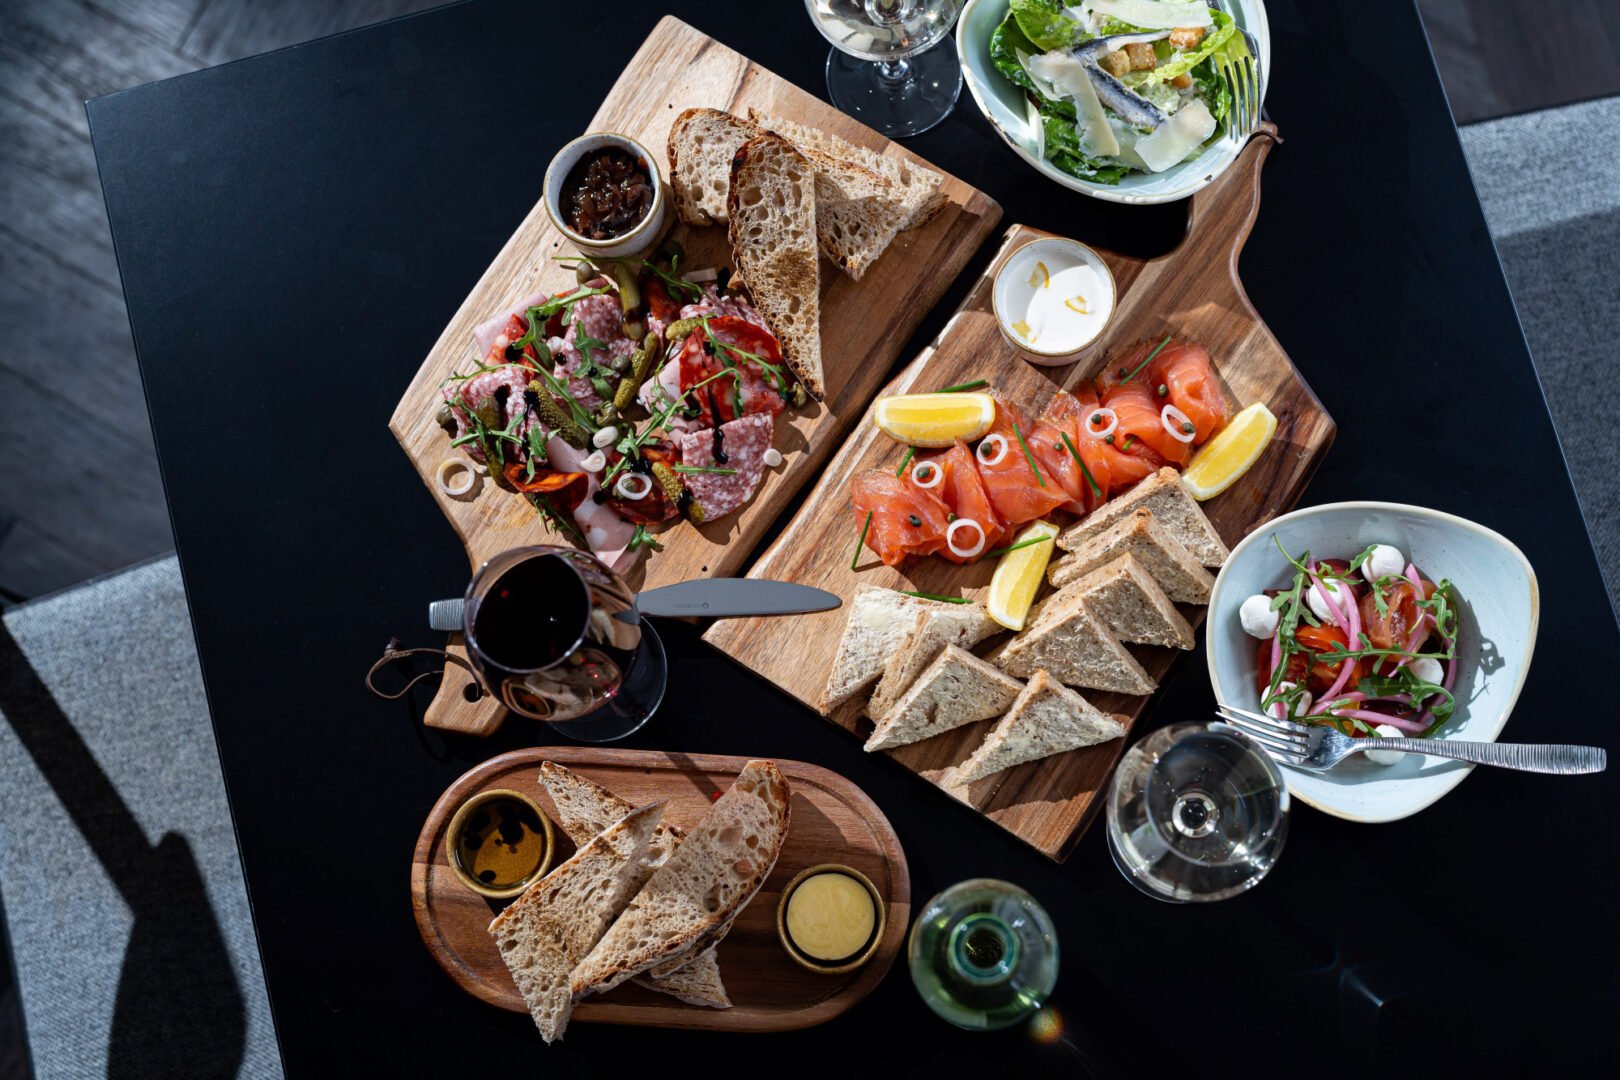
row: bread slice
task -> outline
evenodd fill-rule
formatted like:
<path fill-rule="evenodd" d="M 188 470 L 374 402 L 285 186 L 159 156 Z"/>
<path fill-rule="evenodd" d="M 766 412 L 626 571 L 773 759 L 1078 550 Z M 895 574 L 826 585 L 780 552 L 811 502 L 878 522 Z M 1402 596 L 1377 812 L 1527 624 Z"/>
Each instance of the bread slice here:
<path fill-rule="evenodd" d="M 541 763 L 541 780 L 558 811 L 562 829 L 577 845 L 587 843 L 594 835 L 633 809 L 633 805 L 608 789 L 551 761 Z M 693 1004 L 723 1008 L 731 1006 L 719 973 L 717 957 L 712 946 L 698 953 L 688 951 L 667 977 L 637 976 L 634 982 Z M 653 834 L 643 866 L 630 893 L 638 892 L 655 869 L 668 859 L 685 835 L 677 826 L 661 822 Z"/>
<path fill-rule="evenodd" d="M 1059 604 L 1045 609 L 1040 619 L 991 656 L 994 663 L 1010 675 L 1026 679 L 1043 669 L 1067 685 L 1135 695 L 1151 694 L 1158 685 L 1122 645 L 1083 597 L 1072 595 Z"/>
<path fill-rule="evenodd" d="M 728 199 L 729 237 L 735 267 L 746 280 L 752 301 L 780 342 L 788 365 L 808 392 L 819 401 L 825 399 L 825 379 L 821 355 L 819 262 L 816 230 L 815 171 L 808 159 L 779 135 L 768 133 L 749 138 L 736 152 L 731 163 Z"/>
<path fill-rule="evenodd" d="M 732 1004 L 721 978 L 714 947 L 708 947 L 684 966 L 661 977 L 654 977 L 650 974 L 636 976 L 631 980 L 636 984 L 670 995 L 687 1004 L 712 1008 L 730 1008 Z"/>
<path fill-rule="evenodd" d="M 740 145 L 763 131 L 757 124 L 722 111 L 706 108 L 693 108 L 680 113 L 670 130 L 667 146 L 675 208 L 682 221 L 695 225 L 706 225 L 727 220 L 727 204 L 732 160 Z"/>
<path fill-rule="evenodd" d="M 810 126 L 750 109 L 749 120 L 786 137 L 803 151 L 812 151 L 856 163 L 895 185 L 901 192 L 897 208 L 901 230 L 910 230 L 926 224 L 943 208 L 947 200 L 941 188 L 943 180 L 942 174 L 900 157 L 892 157 L 851 143 L 839 137 Z"/>
<path fill-rule="evenodd" d="M 488 928 L 545 1042 L 550 1043 L 564 1035 L 573 1006 L 570 976 L 582 958 L 588 956 L 634 892 L 635 881 L 665 806 L 659 801 L 637 809 L 590 840 L 569 859 L 532 886 L 492 921 Z"/>
<path fill-rule="evenodd" d="M 775 865 L 788 829 L 790 792 L 785 778 L 773 762 L 749 761 L 731 786 L 714 804 L 573 971 L 569 981 L 573 999 L 605 991 L 684 950 L 730 920 L 752 899 Z"/>
<path fill-rule="evenodd" d="M 1162 529 L 1180 543 L 1204 566 L 1219 567 L 1224 563 L 1230 552 L 1198 503 L 1187 490 L 1177 470 L 1167 466 L 1140 482 L 1133 488 L 1105 504 L 1062 533 L 1056 545 L 1067 552 L 1083 549 L 1095 537 L 1139 508 L 1150 511 Z"/>
<path fill-rule="evenodd" d="M 1037 670 L 1018 699 L 969 758 L 942 778 L 942 787 L 960 787 L 1009 768 L 1077 748 L 1098 744 L 1124 736 L 1124 726 L 1096 709 L 1079 694 L 1053 680 L 1047 672 Z"/>
<path fill-rule="evenodd" d="M 861 691 L 879 677 L 887 660 L 901 645 L 913 627 L 916 614 L 927 611 L 947 620 L 967 606 L 926 599 L 874 585 L 860 585 L 852 598 L 846 623 L 819 706 L 823 713 L 829 712 Z"/>
<path fill-rule="evenodd" d="M 1047 611 L 1058 611 L 1073 597 L 1083 598 L 1117 638 L 1123 641 L 1181 649 L 1192 649 L 1196 643 L 1192 627 L 1133 554 L 1121 555 L 1060 589 L 1031 610 L 1031 626 L 1039 622 Z"/>
<path fill-rule="evenodd" d="M 947 645 L 878 724 L 863 748 L 869 752 L 909 744 L 967 724 L 1003 714 L 1023 689 L 1022 683 L 955 645 Z"/>
<path fill-rule="evenodd" d="M 1167 595 L 1176 602 L 1207 604 L 1214 579 L 1191 554 L 1162 528 L 1149 510 L 1138 509 L 1088 540 L 1084 546 L 1049 568 L 1049 580 L 1061 588 L 1126 553 L 1134 555 Z"/>
<path fill-rule="evenodd" d="M 982 605 L 975 603 L 965 605 L 946 605 L 947 611 L 925 610 L 917 613 L 906 636 L 886 660 L 879 682 L 864 712 L 876 722 L 886 717 L 921 674 L 948 644 L 968 649 L 999 631 L 1001 626 L 989 618 Z"/>

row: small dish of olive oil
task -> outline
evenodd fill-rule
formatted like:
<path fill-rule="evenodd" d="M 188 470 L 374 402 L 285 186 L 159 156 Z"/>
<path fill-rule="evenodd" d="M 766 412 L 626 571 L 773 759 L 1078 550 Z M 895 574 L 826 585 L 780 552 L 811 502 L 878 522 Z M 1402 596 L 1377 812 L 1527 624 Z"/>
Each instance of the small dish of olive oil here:
<path fill-rule="evenodd" d="M 495 900 L 516 897 L 546 873 L 553 856 L 553 833 L 551 823 L 533 800 L 517 791 L 493 788 L 472 796 L 453 814 L 448 831 L 450 865 L 458 877 L 470 890 Z"/>

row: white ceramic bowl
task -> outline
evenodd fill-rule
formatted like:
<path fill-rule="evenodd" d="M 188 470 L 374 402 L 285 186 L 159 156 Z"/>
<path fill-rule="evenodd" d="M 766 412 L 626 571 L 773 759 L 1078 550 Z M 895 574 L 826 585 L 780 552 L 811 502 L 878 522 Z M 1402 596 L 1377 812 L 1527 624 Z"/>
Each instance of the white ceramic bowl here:
<path fill-rule="evenodd" d="M 1006 143 L 1033 168 L 1066 187 L 1105 201 L 1130 204 L 1154 204 L 1185 199 L 1211 182 L 1236 160 L 1242 145 L 1223 137 L 1200 156 L 1158 174 L 1130 173 L 1114 185 L 1090 182 L 1064 172 L 1039 156 L 1037 135 L 1031 123 L 1024 90 L 1007 81 L 992 65 L 989 50 L 990 36 L 1008 12 L 1009 0 L 970 0 L 961 12 L 956 31 L 957 50 L 966 86 L 977 105 Z M 1227 7 L 1238 25 L 1255 37 L 1261 62 L 1261 98 L 1263 102 L 1269 70 L 1270 40 L 1266 14 L 1262 0 L 1234 0 Z"/>
<path fill-rule="evenodd" d="M 1461 518 L 1420 507 L 1378 502 L 1343 502 L 1294 511 L 1256 529 L 1235 548 L 1217 578 L 1209 603 L 1206 642 L 1211 682 L 1218 702 L 1257 710 L 1256 665 L 1258 642 L 1241 629 L 1237 612 L 1245 597 L 1286 584 L 1290 572 L 1272 537 L 1297 558 L 1307 550 L 1316 558 L 1352 557 L 1374 543 L 1394 544 L 1431 580 L 1449 579 L 1456 587 L 1459 621 L 1456 713 L 1433 737 L 1483 742 L 1495 741 L 1512 711 L 1530 667 L 1538 626 L 1540 601 L 1536 575 L 1521 551 L 1500 534 Z M 1411 754 L 1393 766 L 1379 766 L 1356 754 L 1329 772 L 1315 772 L 1283 767 L 1290 791 L 1304 802 L 1334 816 L 1361 822 L 1387 822 L 1410 816 L 1442 798 L 1469 774 L 1471 764 Z"/>
<path fill-rule="evenodd" d="M 1072 363 L 1100 338 L 1113 316 L 1116 302 L 1116 285 L 1109 267 L 1097 252 L 1080 242 L 1061 237 L 1045 237 L 1029 241 L 1010 254 L 995 277 L 992 290 L 992 305 L 1003 336 L 1024 354 L 1026 361 L 1042 366 L 1060 366 Z M 1050 277 L 1077 266 L 1088 266 L 1096 273 L 1097 283 L 1085 298 L 1098 317 L 1089 332 L 1062 339 L 1036 340 L 1033 344 L 1013 328 L 1013 323 L 1023 320 L 1038 287 L 1030 279 L 1037 271 L 1037 263 L 1044 264 Z"/>
<path fill-rule="evenodd" d="M 612 259 L 633 257 L 651 249 L 663 234 L 669 222 L 670 196 L 658 166 L 658 159 L 632 138 L 612 133 L 591 133 L 577 138 L 564 145 L 554 156 L 546 171 L 543 183 L 543 203 L 553 225 L 585 255 L 593 259 Z M 597 240 L 585 237 L 568 227 L 563 218 L 560 204 L 561 190 L 571 170 L 585 155 L 604 148 L 617 148 L 645 162 L 654 191 L 654 203 L 645 218 L 624 235 L 607 240 Z"/>

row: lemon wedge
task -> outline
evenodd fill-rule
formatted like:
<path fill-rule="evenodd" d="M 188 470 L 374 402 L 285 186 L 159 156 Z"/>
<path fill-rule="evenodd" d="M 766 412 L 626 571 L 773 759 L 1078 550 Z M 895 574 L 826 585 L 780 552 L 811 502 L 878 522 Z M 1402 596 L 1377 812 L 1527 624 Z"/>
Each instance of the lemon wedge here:
<path fill-rule="evenodd" d="M 973 440 L 983 436 L 991 427 L 995 418 L 995 401 L 990 395 L 982 393 L 927 393 L 879 398 L 874 407 L 874 422 L 878 428 L 893 439 L 912 446 L 930 448 L 951 446 L 956 439 Z"/>
<path fill-rule="evenodd" d="M 986 612 L 999 624 L 1013 631 L 1022 630 L 1030 608 L 1043 581 L 1059 529 L 1050 523 L 1041 519 L 1026 526 L 1008 546 L 1014 548 L 1002 556 L 994 573 L 986 600 Z M 1023 547 L 1017 546 L 1033 539 L 1042 541 Z"/>
<path fill-rule="evenodd" d="M 1191 494 L 1199 501 L 1210 499 L 1225 490 L 1249 470 L 1263 452 L 1275 433 L 1278 421 L 1265 404 L 1256 402 L 1243 409 L 1197 453 L 1183 475 L 1183 479 Z"/>

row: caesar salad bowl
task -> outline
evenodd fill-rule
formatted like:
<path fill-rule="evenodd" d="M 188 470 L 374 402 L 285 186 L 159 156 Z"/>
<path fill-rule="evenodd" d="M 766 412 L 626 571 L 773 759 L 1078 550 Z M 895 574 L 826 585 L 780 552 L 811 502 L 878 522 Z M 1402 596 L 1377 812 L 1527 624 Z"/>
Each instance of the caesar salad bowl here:
<path fill-rule="evenodd" d="M 1069 172 L 1051 160 L 1041 119 L 1025 89 L 1008 80 L 992 54 L 992 39 L 1007 17 L 1013 0 L 968 0 L 956 29 L 956 45 L 965 83 L 976 104 L 1008 146 L 1029 165 L 1065 187 L 1102 200 L 1128 204 L 1153 204 L 1182 200 L 1207 186 L 1237 159 L 1248 136 L 1229 136 L 1224 121 L 1201 150 L 1159 172 L 1129 171 L 1110 182 Z M 1210 6 L 1230 18 L 1238 30 L 1245 31 L 1255 47 L 1261 75 L 1260 92 L 1263 103 L 1270 53 L 1269 29 L 1262 0 L 1211 0 Z M 1035 0 L 1041 5 L 1063 10 L 1050 0 Z M 1078 0 L 1069 10 L 1079 9 L 1085 0 Z"/>

